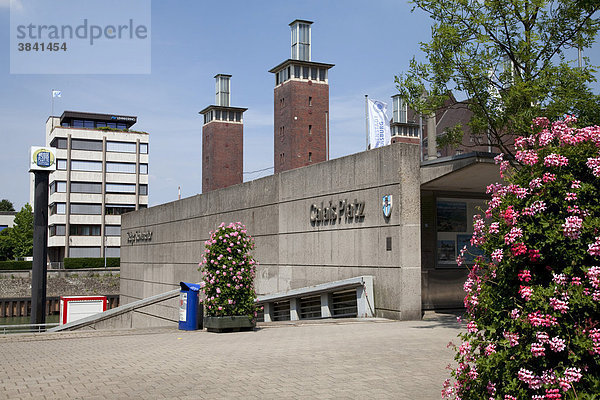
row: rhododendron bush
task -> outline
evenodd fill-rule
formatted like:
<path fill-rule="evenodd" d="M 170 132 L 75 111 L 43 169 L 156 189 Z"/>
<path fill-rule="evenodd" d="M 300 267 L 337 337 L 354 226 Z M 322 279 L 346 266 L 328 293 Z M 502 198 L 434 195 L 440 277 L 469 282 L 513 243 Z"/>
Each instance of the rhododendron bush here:
<path fill-rule="evenodd" d="M 515 145 L 517 166 L 513 167 L 500 155 L 496 159 L 506 184 L 493 184 L 487 188 L 492 197 L 485 212 L 474 217 L 474 233 L 470 243 L 479 247 L 485 255 L 477 258 L 465 283 L 466 332 L 460 335 L 463 342 L 456 349 L 456 365 L 452 371 L 453 380 L 447 380 L 442 393 L 444 397 L 459 399 L 585 399 L 600 398 L 600 320 L 599 316 L 600 280 L 600 127 L 574 128 L 575 118 L 550 123 L 545 117 L 533 121 L 531 136 L 516 138 Z M 457 263 L 462 264 L 463 249 Z"/>
<path fill-rule="evenodd" d="M 205 313 L 209 316 L 242 316 L 246 315 L 251 318 L 256 317 L 256 311 L 254 283 L 255 272 L 257 264 L 249 253 L 254 247 L 254 242 L 251 236 L 247 234 L 245 226 L 238 222 L 227 225 L 223 223 L 214 231 L 210 232 L 210 237 L 205 243 L 206 248 L 200 268 L 203 274 L 202 290 L 204 294 Z"/>

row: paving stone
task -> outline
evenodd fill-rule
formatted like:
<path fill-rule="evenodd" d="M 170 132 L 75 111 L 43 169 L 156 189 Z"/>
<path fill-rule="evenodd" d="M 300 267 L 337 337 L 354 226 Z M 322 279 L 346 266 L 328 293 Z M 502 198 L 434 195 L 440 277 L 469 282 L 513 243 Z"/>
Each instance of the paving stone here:
<path fill-rule="evenodd" d="M 449 375 L 445 367 L 452 362 L 453 354 L 445 345 L 450 341 L 455 340 L 460 328 L 456 323 L 433 319 L 428 321 L 405 322 L 378 320 L 288 324 L 261 328 L 253 332 L 218 334 L 159 328 L 141 330 L 82 332 L 16 335 L 0 337 L 0 353 L 4 356 L 0 368 L 0 398 L 15 399 L 41 398 L 56 399 L 106 398 L 115 399 L 150 398 L 163 399 L 227 399 L 231 398 L 282 399 L 305 398 L 336 399 L 440 399 L 441 384 Z"/>

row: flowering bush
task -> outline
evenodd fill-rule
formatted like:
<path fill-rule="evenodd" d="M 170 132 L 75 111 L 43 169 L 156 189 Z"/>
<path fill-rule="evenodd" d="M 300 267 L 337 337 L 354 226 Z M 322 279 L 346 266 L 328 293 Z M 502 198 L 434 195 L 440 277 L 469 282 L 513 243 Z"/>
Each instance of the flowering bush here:
<path fill-rule="evenodd" d="M 475 215 L 474 233 L 471 243 L 482 249 L 485 255 L 477 258 L 464 285 L 468 324 L 455 358 L 458 364 L 452 371 L 454 382 L 447 380 L 442 391 L 443 397 L 458 399 L 586 399 L 599 398 L 600 388 L 600 319 L 598 303 L 600 299 L 600 173 L 600 127 L 573 128 L 574 118 L 551 123 L 543 117 L 533 121 L 531 136 L 516 138 L 516 158 L 521 165 L 514 169 L 500 156 L 495 158 L 508 185 L 494 184 L 487 188 L 491 197 L 484 218 Z M 462 263 L 463 250 L 457 262 Z"/>
<path fill-rule="evenodd" d="M 257 264 L 249 254 L 254 247 L 254 242 L 251 236 L 247 234 L 245 226 L 238 222 L 227 225 L 223 223 L 214 231 L 210 232 L 210 238 L 205 242 L 206 250 L 200 268 L 203 274 L 202 290 L 204 294 L 205 311 L 207 316 L 242 316 L 246 315 L 251 318 L 256 317 L 256 296 L 254 288 L 254 278 Z"/>

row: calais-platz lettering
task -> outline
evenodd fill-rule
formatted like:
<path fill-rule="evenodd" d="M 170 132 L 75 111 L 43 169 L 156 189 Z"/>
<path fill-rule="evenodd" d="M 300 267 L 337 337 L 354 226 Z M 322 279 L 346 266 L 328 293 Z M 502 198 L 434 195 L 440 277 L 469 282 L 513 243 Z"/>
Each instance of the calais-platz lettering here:
<path fill-rule="evenodd" d="M 336 221 L 341 221 L 343 218 L 347 222 L 354 220 L 357 221 L 364 218 L 365 201 L 357 201 L 356 198 L 353 202 L 349 202 L 346 200 L 341 200 L 337 203 L 330 201 L 328 203 L 321 202 L 321 205 L 313 204 L 310 207 L 310 223 L 327 222 L 327 221 L 333 223 Z"/>
<path fill-rule="evenodd" d="M 133 245 L 134 243 L 138 242 L 147 241 L 151 241 L 152 235 L 152 231 L 143 232 L 137 231 L 135 232 L 129 232 L 127 233 L 128 237 L 128 243 Z"/>

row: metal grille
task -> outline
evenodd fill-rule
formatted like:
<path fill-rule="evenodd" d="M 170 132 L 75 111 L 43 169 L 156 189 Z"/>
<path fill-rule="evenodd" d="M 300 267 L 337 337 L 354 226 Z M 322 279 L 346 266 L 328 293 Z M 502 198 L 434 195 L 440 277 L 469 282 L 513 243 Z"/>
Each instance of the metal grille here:
<path fill-rule="evenodd" d="M 300 298 L 300 319 L 316 319 L 321 318 L 321 298 L 322 297 L 319 295 Z"/>
<path fill-rule="evenodd" d="M 285 300 L 287 301 L 282 301 L 273 303 L 273 307 L 272 320 L 275 321 L 290 321 L 290 300 Z"/>
<path fill-rule="evenodd" d="M 357 308 L 356 289 L 347 290 L 338 292 L 332 294 L 333 301 L 332 302 L 332 311 L 333 317 L 357 317 Z"/>

